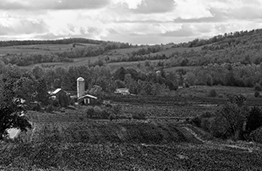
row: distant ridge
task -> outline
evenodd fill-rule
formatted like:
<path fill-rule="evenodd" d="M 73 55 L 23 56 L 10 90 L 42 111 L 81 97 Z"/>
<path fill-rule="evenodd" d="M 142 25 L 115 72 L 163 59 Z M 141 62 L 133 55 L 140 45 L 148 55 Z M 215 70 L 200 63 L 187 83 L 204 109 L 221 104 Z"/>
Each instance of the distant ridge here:
<path fill-rule="evenodd" d="M 4 41 L 0 41 L 0 45 L 1 47 L 6 46 L 26 45 L 46 44 L 64 44 L 81 43 L 99 44 L 100 44 L 107 41 L 96 40 L 83 38 L 67 38 L 63 39 L 47 40 L 14 40 Z"/>

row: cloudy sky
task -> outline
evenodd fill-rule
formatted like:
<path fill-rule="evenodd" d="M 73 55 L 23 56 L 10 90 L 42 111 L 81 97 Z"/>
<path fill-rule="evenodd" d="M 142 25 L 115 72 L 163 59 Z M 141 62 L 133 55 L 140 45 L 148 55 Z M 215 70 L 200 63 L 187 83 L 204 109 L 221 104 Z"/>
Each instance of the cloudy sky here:
<path fill-rule="evenodd" d="M 156 44 L 173 42 L 176 43 L 188 41 L 197 38 L 207 38 L 219 34 L 241 30 L 248 30 L 262 28 L 262 0 L 0 0 L 0 40 L 23 39 L 53 39 L 69 37 L 82 37 L 86 38 L 126 42 L 137 44 Z"/>

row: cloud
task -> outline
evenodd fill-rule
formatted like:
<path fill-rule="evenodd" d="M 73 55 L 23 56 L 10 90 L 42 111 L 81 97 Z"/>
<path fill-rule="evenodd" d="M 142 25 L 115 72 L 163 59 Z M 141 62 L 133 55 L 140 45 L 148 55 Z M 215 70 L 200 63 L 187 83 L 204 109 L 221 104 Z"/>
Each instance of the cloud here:
<path fill-rule="evenodd" d="M 124 20 L 114 21 L 112 22 L 119 23 L 150 23 L 148 24 L 155 23 L 172 23 L 175 21 L 171 20 L 167 21 L 169 20 L 165 21 L 157 20 L 151 19 L 153 20 L 149 20 L 145 19 L 147 20 Z"/>
<path fill-rule="evenodd" d="M 173 10 L 174 10 L 175 4 L 174 0 L 143 0 L 141 4 L 137 5 L 137 7 L 136 9 L 132 9 L 133 12 L 138 13 L 148 14 L 153 13 L 162 13 L 169 12 Z"/>
<path fill-rule="evenodd" d="M 95 39 L 100 39 L 118 41 L 142 44 L 164 43 L 184 41 L 189 41 L 196 38 L 209 37 L 227 32 L 234 32 L 234 31 L 254 29 L 262 27 L 262 15 L 261 10 L 262 4 L 262 0 L 201 0 L 197 1 L 191 0 L 21 0 L 0 0 L 0 39 L 29 38 L 51 39 L 69 37 L 81 37 Z"/>
<path fill-rule="evenodd" d="M 194 18 L 184 19 L 180 17 L 177 18 L 173 20 L 176 23 L 210 23 L 219 22 L 223 22 L 227 20 L 228 20 L 227 13 L 223 11 L 218 10 L 214 8 L 211 8 L 209 11 L 211 15 L 212 16 L 204 17 Z"/>
<path fill-rule="evenodd" d="M 6 20 L 0 19 L 0 35 L 10 35 L 29 34 L 42 33 L 46 31 L 47 31 L 47 26 L 43 20 L 39 19 L 40 20 L 21 19 L 10 18 Z"/>
<path fill-rule="evenodd" d="M 241 20 L 241 22 L 245 20 L 246 21 L 262 19 L 261 6 L 262 8 L 262 2 L 257 0 L 251 1 L 253 2 L 246 0 L 237 0 L 239 1 L 231 0 L 215 0 L 211 2 L 204 2 L 208 0 L 203 0 L 202 5 L 198 7 L 197 5 L 194 10 L 198 10 L 200 15 L 201 11 L 203 11 L 207 12 L 204 16 L 198 17 L 200 16 L 189 15 L 191 16 L 185 15 L 181 15 L 175 18 L 174 21 L 176 23 L 210 23 L 229 22 L 235 20 Z M 181 3 L 178 3 L 178 8 L 182 8 L 182 6 L 184 10 L 185 4 L 181 5 Z M 189 6 L 193 6 L 193 4 L 189 5 L 188 3 Z"/>
<path fill-rule="evenodd" d="M 74 0 L 72 3 L 72 0 L 25 0 L 21 1 L 15 0 L 1 0 L 1 4 L 0 9 L 5 10 L 53 10 L 61 10 L 80 9 L 94 9 L 101 8 L 106 6 L 111 2 L 108 0 Z"/>
<path fill-rule="evenodd" d="M 191 26 L 183 25 L 182 26 L 180 29 L 170 31 L 166 31 L 166 32 L 161 34 L 162 36 L 171 37 L 187 37 L 194 36 L 195 34 L 192 28 L 189 27 Z"/>

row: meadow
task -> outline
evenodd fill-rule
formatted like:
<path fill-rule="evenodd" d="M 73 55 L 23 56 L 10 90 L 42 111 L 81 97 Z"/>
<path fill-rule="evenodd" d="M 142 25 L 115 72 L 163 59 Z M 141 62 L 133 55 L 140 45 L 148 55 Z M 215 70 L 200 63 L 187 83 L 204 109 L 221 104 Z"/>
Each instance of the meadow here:
<path fill-rule="evenodd" d="M 50 52 L 61 52 L 68 51 L 72 50 L 73 46 L 73 44 L 38 44 L 34 45 L 24 45 L 8 46 L 0 47 L 0 56 L 2 56 L 8 54 L 42 54 Z M 75 47 L 82 48 L 90 46 L 97 46 L 94 44 L 88 44 L 84 43 L 86 44 L 76 44 Z"/>

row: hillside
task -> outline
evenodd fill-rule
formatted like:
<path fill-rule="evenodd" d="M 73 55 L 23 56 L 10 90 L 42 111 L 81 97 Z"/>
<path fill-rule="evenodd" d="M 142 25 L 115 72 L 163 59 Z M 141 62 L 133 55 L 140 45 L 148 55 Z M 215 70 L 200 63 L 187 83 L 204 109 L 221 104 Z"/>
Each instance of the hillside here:
<path fill-rule="evenodd" d="M 55 40 L 45 40 L 39 41 L 35 40 L 21 41 L 4 41 L 0 42 L 0 55 L 5 63 L 15 64 L 19 66 L 28 66 L 32 67 L 36 64 L 47 63 L 46 65 L 51 62 L 51 66 L 60 65 L 70 66 L 74 65 L 79 66 L 78 62 L 82 61 L 82 65 L 93 63 L 95 63 L 99 60 L 102 60 L 104 64 L 114 63 L 113 66 L 120 65 L 130 62 L 137 62 L 134 64 L 127 64 L 125 65 L 134 67 L 140 62 L 148 60 L 152 60 L 156 61 L 156 66 L 163 66 L 167 68 L 179 66 L 200 66 L 212 63 L 222 64 L 226 62 L 233 63 L 239 62 L 243 64 L 249 64 L 253 63 L 258 64 L 262 61 L 261 55 L 262 29 L 257 30 L 244 31 L 215 36 L 207 40 L 198 39 L 185 43 L 178 44 L 154 45 L 146 45 L 134 46 L 127 43 L 110 42 L 78 38 Z M 35 58 L 42 58 L 39 60 L 35 60 Z"/>

